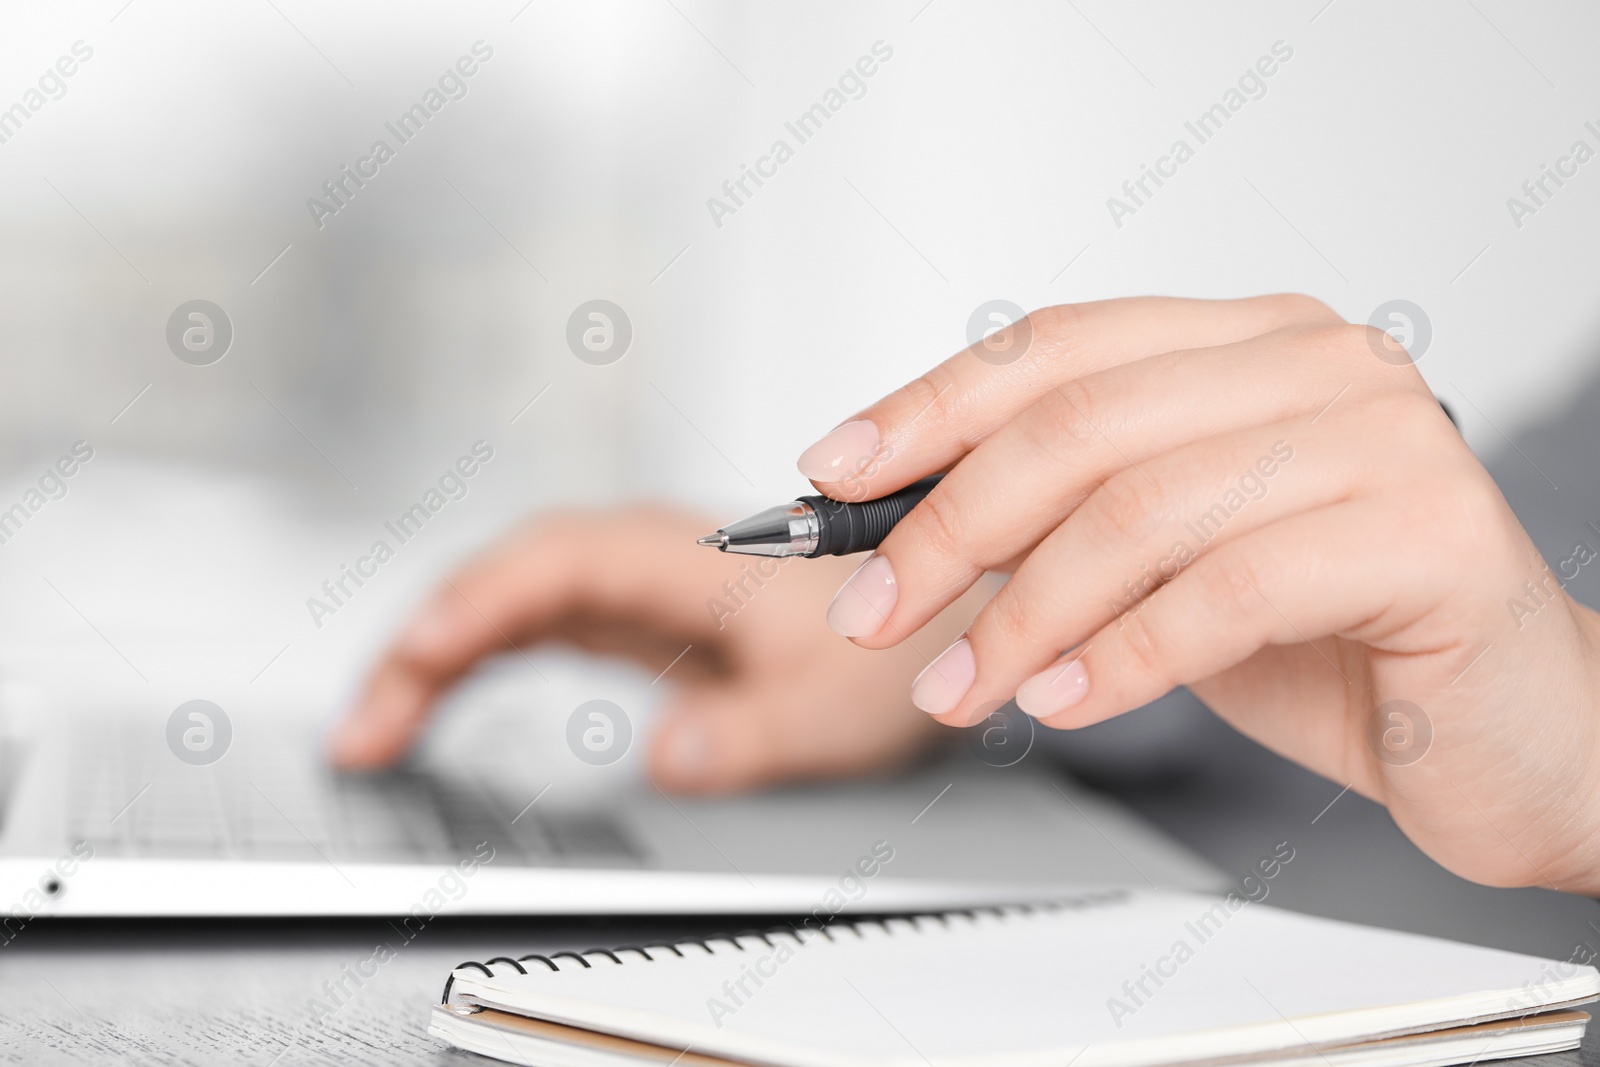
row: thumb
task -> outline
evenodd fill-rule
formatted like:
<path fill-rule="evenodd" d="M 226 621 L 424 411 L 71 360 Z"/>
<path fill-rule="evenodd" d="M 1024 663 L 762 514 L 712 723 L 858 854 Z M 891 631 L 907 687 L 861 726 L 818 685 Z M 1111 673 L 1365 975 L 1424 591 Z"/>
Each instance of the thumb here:
<path fill-rule="evenodd" d="M 781 757 L 768 714 L 761 713 L 762 704 L 727 688 L 693 686 L 684 688 L 664 707 L 651 742 L 648 761 L 651 777 L 666 791 L 685 793 L 719 793 L 748 789 L 780 778 Z"/>
<path fill-rule="evenodd" d="M 936 725 L 907 706 L 905 728 L 848 731 L 817 716 L 815 707 L 797 705 L 781 693 L 729 687 L 688 686 L 664 708 L 650 745 L 649 768 L 655 782 L 669 792 L 713 794 L 740 791 L 801 779 L 845 777 L 910 759 L 936 733 Z"/>

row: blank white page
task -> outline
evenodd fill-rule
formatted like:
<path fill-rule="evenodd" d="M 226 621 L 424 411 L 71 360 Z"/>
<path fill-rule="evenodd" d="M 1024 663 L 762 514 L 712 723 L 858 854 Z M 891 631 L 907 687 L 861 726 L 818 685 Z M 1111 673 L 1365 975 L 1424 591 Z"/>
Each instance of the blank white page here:
<path fill-rule="evenodd" d="M 794 1067 L 900 1064 L 906 1067 L 973 1063 L 1091 1067 L 1171 1063 L 1319 1044 L 1335 1044 L 1510 1015 L 1600 994 L 1600 971 L 1513 953 L 1297 915 L 1262 905 L 1187 894 L 1120 892 L 1049 910 L 834 926 L 829 939 L 812 934 L 802 947 L 785 935 L 710 943 L 713 951 L 681 944 L 682 958 L 653 947 L 654 960 L 622 952 L 622 964 L 591 954 L 589 968 L 562 956 L 558 973 L 533 960 L 524 976 L 502 962 L 491 978 L 471 968 L 457 969 L 451 998 L 712 1055 Z"/>

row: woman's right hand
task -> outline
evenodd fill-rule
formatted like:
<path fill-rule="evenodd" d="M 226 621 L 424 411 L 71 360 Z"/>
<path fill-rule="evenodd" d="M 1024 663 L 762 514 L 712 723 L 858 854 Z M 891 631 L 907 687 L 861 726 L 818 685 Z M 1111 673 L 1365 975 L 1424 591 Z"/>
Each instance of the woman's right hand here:
<path fill-rule="evenodd" d="M 839 638 L 824 622 L 831 597 L 860 560 L 822 559 L 780 560 L 725 555 L 694 544 L 715 522 L 653 506 L 608 511 L 566 513 L 536 520 L 447 580 L 412 619 L 372 673 L 362 695 L 332 737 L 333 760 L 348 769 L 384 766 L 399 758 L 419 734 L 438 698 L 481 659 L 519 646 L 555 642 L 634 660 L 674 689 L 652 741 L 648 765 L 658 784 L 681 792 L 723 792 L 794 779 L 850 775 L 908 759 L 941 729 L 909 703 L 909 685 L 930 654 L 955 637 L 972 606 L 958 604 L 950 622 L 936 621 L 891 652 L 869 652 Z"/>
<path fill-rule="evenodd" d="M 878 497 L 946 468 L 948 475 L 888 536 L 846 590 L 882 613 L 840 630 L 866 648 L 888 649 L 989 570 L 1024 555 L 1012 578 L 913 687 L 915 702 L 947 724 L 970 725 L 1007 698 L 1051 728 L 1078 729 L 1136 709 L 1181 684 L 1253 740 L 1386 807 L 1402 831 L 1449 871 L 1489 885 L 1538 885 L 1600 895 L 1600 614 L 1573 601 L 1402 349 L 1385 332 L 1348 324 L 1310 298 L 1281 295 L 1231 301 L 1132 298 L 1046 309 L 1010 328 L 1009 339 L 1030 338 L 1012 362 L 990 363 L 976 344 L 853 418 L 810 449 L 801 464 L 822 493 Z"/>

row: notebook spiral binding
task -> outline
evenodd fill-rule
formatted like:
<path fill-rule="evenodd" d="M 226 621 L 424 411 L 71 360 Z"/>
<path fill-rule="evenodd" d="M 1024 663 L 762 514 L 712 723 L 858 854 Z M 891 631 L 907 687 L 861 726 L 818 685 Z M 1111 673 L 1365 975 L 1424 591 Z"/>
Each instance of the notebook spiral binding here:
<path fill-rule="evenodd" d="M 678 946 L 696 946 L 715 956 L 711 943 L 727 941 L 740 951 L 747 951 L 740 939 L 753 937 L 772 947 L 771 936 L 786 936 L 802 947 L 809 942 L 798 933 L 805 925 L 783 924 L 777 926 L 668 941 L 552 953 L 548 956 L 534 953 L 515 958 L 500 956 L 483 961 L 466 961 L 455 966 L 443 985 L 440 1004 L 446 1006 L 459 970 L 475 969 L 492 978 L 497 976 L 491 965 L 508 965 L 521 975 L 529 972 L 524 963 L 540 962 L 550 971 L 562 971 L 562 966 L 555 961 L 564 958 L 573 960 L 584 969 L 593 968 L 587 956 L 603 956 L 619 966 L 625 962 L 618 953 L 636 954 L 651 963 L 657 959 L 647 950 L 654 949 L 668 951 L 680 958 L 685 955 Z M 1003 919 L 1042 912 L 1051 913 L 1122 902 L 1130 896 L 1127 890 L 1117 889 L 1075 897 L 1037 902 L 874 917 L 834 919 L 817 927 L 814 933 L 833 941 L 832 926 L 843 926 L 860 938 L 862 925 L 876 925 L 889 934 L 895 933 L 889 922 L 909 922 L 915 927 L 922 920 L 935 920 L 948 927 L 951 917 L 963 917 L 976 922 L 981 914 Z"/>

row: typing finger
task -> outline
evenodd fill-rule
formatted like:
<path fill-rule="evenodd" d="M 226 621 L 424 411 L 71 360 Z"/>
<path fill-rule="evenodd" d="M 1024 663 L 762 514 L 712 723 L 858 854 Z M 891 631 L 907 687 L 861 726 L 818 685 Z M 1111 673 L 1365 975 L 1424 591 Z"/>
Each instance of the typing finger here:
<path fill-rule="evenodd" d="M 683 642 L 715 645 L 715 626 L 703 603 L 717 589 L 730 561 L 707 554 L 692 543 L 703 522 L 647 508 L 624 512 L 568 516 L 539 522 L 449 578 L 416 616 L 373 671 L 359 700 L 330 740 L 335 762 L 350 767 L 384 765 L 406 751 L 441 693 L 487 655 L 557 635 L 581 642 L 599 619 L 637 630 L 682 636 Z M 629 654 L 648 653 L 657 643 L 628 647 Z"/>

